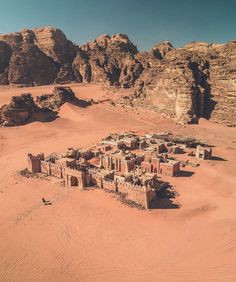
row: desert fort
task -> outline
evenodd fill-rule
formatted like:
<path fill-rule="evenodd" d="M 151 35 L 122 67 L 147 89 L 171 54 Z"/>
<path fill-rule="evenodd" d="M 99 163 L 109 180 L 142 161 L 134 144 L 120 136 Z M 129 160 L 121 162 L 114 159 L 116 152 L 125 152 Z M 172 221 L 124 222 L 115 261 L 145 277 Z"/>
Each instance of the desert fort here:
<path fill-rule="evenodd" d="M 82 149 L 77 149 L 69 148 L 65 154 L 52 154 L 45 158 L 43 153 L 36 155 L 28 154 L 28 168 L 24 173 L 29 173 L 28 176 L 42 173 L 47 176 L 52 176 L 64 180 L 63 185 L 71 187 L 76 187 L 83 189 L 94 187 L 99 188 L 119 194 L 132 203 L 140 207 L 147 209 L 151 208 L 157 199 L 157 194 L 164 190 L 169 186 L 167 182 L 161 181 L 159 175 L 171 177 L 180 176 L 182 172 L 180 167 L 192 166 L 196 168 L 200 164 L 187 159 L 181 161 L 174 158 L 172 155 L 188 153 L 188 156 L 194 156 L 198 159 L 211 159 L 212 155 L 212 149 L 208 147 L 204 147 L 198 144 L 198 142 L 190 138 L 172 137 L 170 133 L 152 134 L 147 134 L 140 136 L 132 132 L 109 135 L 97 145 L 90 148 Z M 174 140 L 181 143 L 180 144 L 172 142 Z M 183 172 L 188 174 L 188 170 Z M 192 148 L 196 148 L 194 152 Z"/>
<path fill-rule="evenodd" d="M 79 46 L 69 40 L 61 30 L 49 26 L 0 35 L 0 255 L 0 281 L 200 281 L 233 282 L 236 278 L 236 203 L 236 41 L 220 44 L 200 42 L 193 42 L 177 49 L 169 42 L 158 43 L 149 52 L 140 52 L 125 34 L 102 35 L 90 42 Z"/>

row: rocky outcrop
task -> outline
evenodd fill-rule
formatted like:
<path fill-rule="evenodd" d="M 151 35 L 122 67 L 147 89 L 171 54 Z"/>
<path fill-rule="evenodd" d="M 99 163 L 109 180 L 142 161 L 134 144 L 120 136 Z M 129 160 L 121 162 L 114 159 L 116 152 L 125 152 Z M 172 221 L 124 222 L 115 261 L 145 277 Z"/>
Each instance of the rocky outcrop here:
<path fill-rule="evenodd" d="M 70 41 L 69 41 L 61 30 L 54 28 L 48 27 L 44 27 L 46 28 L 41 28 L 35 29 L 32 31 L 35 37 L 35 44 L 38 48 L 55 62 L 62 66 L 69 63 L 70 65 L 75 57 L 78 50 L 78 47 Z"/>
<path fill-rule="evenodd" d="M 72 81 L 74 78 L 72 68 L 72 63 L 79 47 L 75 45 L 70 41 L 66 39 L 65 35 L 61 31 L 57 29 L 47 27 L 45 28 L 30 30 L 24 30 L 20 32 L 0 36 L 0 84 L 28 84 L 32 85 L 49 84 L 56 82 L 61 82 Z"/>
<path fill-rule="evenodd" d="M 172 49 L 166 52 L 160 52 L 156 49 L 156 54 L 163 54 L 160 56 L 154 56 L 151 66 L 146 68 L 139 79 L 136 83 L 136 96 L 143 98 L 146 105 L 160 112 L 165 116 L 170 117 L 181 123 L 189 123 L 195 121 L 199 117 L 205 115 L 205 100 L 209 92 L 209 88 L 206 80 L 207 78 L 204 72 L 208 65 L 207 61 L 184 50 Z"/>
<path fill-rule="evenodd" d="M 63 104 L 67 102 L 72 103 L 78 106 L 83 107 L 92 104 L 83 100 L 78 99 L 73 92 L 70 87 L 55 87 L 52 94 L 46 94 L 39 96 L 37 96 L 35 102 L 30 94 L 23 94 L 20 96 L 13 96 L 9 105 L 3 105 L 0 109 L 0 124 L 3 126 L 15 126 L 25 124 L 32 121 L 50 121 L 56 118 L 58 112 Z"/>
<path fill-rule="evenodd" d="M 149 55 L 144 54 L 142 59 L 147 62 L 144 70 L 136 83 L 135 97 L 140 97 L 143 105 L 158 111 L 165 116 L 170 117 L 180 123 L 189 123 L 197 121 L 199 117 L 204 117 L 216 122 L 225 124 L 229 126 L 236 126 L 236 84 L 235 80 L 236 70 L 236 42 L 231 42 L 227 44 L 210 44 L 202 42 L 194 42 L 181 48 L 172 48 L 170 43 L 159 44 L 154 47 Z M 157 48 L 161 46 L 160 50 Z"/>
<path fill-rule="evenodd" d="M 75 101 L 76 99 L 74 92 L 72 91 L 70 87 L 54 87 L 53 93 L 51 94 L 46 94 L 36 97 L 36 103 L 39 107 L 48 109 L 53 110 L 59 110 L 59 109 L 64 103 L 69 102 L 71 103 Z"/>
<path fill-rule="evenodd" d="M 89 43 L 80 47 L 81 51 L 74 60 L 74 69 L 79 80 L 86 82 L 106 83 L 108 85 L 117 85 L 126 88 L 133 86 L 135 81 L 143 71 L 142 64 L 137 60 L 136 55 L 138 52 L 137 48 L 133 44 L 126 35 L 118 34 L 113 36 L 103 35 Z"/>
<path fill-rule="evenodd" d="M 2 106 L 0 109 L 0 124 L 3 126 L 11 126 L 24 124 L 33 114 L 37 109 L 32 97 L 31 98 L 31 94 L 23 94 L 20 96 L 13 96 L 10 104 Z"/>
<path fill-rule="evenodd" d="M 13 52 L 9 63 L 8 72 L 8 79 L 9 83 L 14 84 L 20 84 L 37 85 L 42 84 L 43 81 L 45 84 L 49 84 L 54 81 L 56 77 L 58 72 L 56 67 L 53 61 L 42 52 L 36 46 L 32 45 L 23 45 L 21 50 Z"/>
<path fill-rule="evenodd" d="M 167 53 L 172 50 L 173 50 L 173 46 L 172 45 L 169 41 L 164 41 L 166 42 L 162 42 L 157 44 L 152 48 L 151 52 L 153 55 L 155 57 L 159 59 L 163 59 L 165 57 L 166 53 Z"/>
<path fill-rule="evenodd" d="M 225 124 L 229 126 L 236 126 L 236 41 L 229 43 L 225 45 L 215 45 L 209 49 L 214 51 L 209 52 L 208 57 L 210 57 L 209 62 L 209 72 L 210 96 L 211 103 L 207 105 L 206 109 L 207 115 L 212 121 L 219 122 Z"/>
<path fill-rule="evenodd" d="M 126 88 L 134 87 L 134 95 L 137 104 L 152 109 L 172 118 L 180 123 L 188 123 L 197 121 L 200 116 L 231 126 L 236 126 L 236 40 L 225 44 L 210 44 L 203 42 L 193 42 L 181 48 L 174 48 L 170 42 L 166 41 L 155 45 L 150 52 L 139 52 L 135 46 L 125 34 L 112 35 L 101 35 L 93 41 L 79 47 L 68 40 L 60 30 L 54 28 L 47 27 L 31 30 L 24 30 L 20 32 L 0 36 L 0 84 L 22 84 L 32 85 L 73 82 L 98 83 Z"/>

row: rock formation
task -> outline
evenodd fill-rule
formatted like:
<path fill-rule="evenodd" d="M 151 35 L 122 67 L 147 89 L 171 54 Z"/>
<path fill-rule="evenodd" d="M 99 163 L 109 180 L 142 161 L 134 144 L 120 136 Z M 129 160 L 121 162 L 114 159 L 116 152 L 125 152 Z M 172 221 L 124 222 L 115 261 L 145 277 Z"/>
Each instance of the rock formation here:
<path fill-rule="evenodd" d="M 72 62 L 77 52 L 78 47 L 68 40 L 67 40 L 65 36 L 60 30 L 47 27 L 46 28 L 30 30 L 24 30 L 20 32 L 0 36 L 0 84 L 30 84 L 34 85 L 43 84 L 49 84 L 57 80 L 58 82 L 67 80 L 70 81 L 74 79 L 71 75 L 72 71 Z"/>
<path fill-rule="evenodd" d="M 202 42 L 193 42 L 181 48 L 174 48 L 170 42 L 164 42 L 155 45 L 150 52 L 139 52 L 135 46 L 126 35 L 120 34 L 111 36 L 107 35 L 102 35 L 93 41 L 79 47 L 68 40 L 60 30 L 54 28 L 47 27 L 31 30 L 24 30 L 20 32 L 0 36 L 0 84 L 20 84 L 33 85 L 72 82 L 86 82 L 101 83 L 111 86 L 116 86 L 126 88 L 134 88 L 134 95 L 138 104 L 157 111 L 182 123 L 196 122 L 200 116 L 231 126 L 236 126 L 236 40 L 225 44 L 210 44 Z"/>
<path fill-rule="evenodd" d="M 0 125 L 5 126 L 12 126 L 25 124 L 32 121 L 36 120 L 41 121 L 49 121 L 55 118 L 60 108 L 63 104 L 67 102 L 75 104 L 82 107 L 90 105 L 89 102 L 82 100 L 78 99 L 73 92 L 70 87 L 55 87 L 52 94 L 44 94 L 40 96 L 37 96 L 35 102 L 30 94 L 23 94 L 20 96 L 13 96 L 9 105 L 3 105 L 0 109 Z"/>
<path fill-rule="evenodd" d="M 94 40 L 94 41 L 82 46 L 80 46 L 81 50 L 77 55 L 74 61 L 73 66 L 78 81 L 88 82 L 105 83 L 108 85 L 117 85 L 126 88 L 133 86 L 135 81 L 139 76 L 143 69 L 141 63 L 134 57 L 138 52 L 136 46 L 134 46 L 126 35 L 118 34 L 113 36 L 103 35 Z"/>
<path fill-rule="evenodd" d="M 63 104 L 67 102 L 71 102 L 75 101 L 76 98 L 74 93 L 71 89 L 70 87 L 54 87 L 53 93 L 51 94 L 46 94 L 36 97 L 36 103 L 39 107 L 48 109 L 53 110 L 58 110 Z"/>
<path fill-rule="evenodd" d="M 9 126 L 20 125 L 26 123 L 29 118 L 33 115 L 33 113 L 37 111 L 37 107 L 34 102 L 32 96 L 31 98 L 31 94 L 23 94 L 20 96 L 13 96 L 11 100 L 11 103 L 7 105 L 3 105 L 0 109 L 0 124 L 3 126 Z"/>
<path fill-rule="evenodd" d="M 173 118 L 180 123 L 188 123 L 196 121 L 200 117 L 204 117 L 229 126 L 236 126 L 236 79 L 236 42 L 233 41 L 227 44 L 210 44 L 202 42 L 194 42 L 178 49 L 174 48 L 167 42 L 158 45 L 148 54 L 140 54 L 140 60 L 146 61 L 146 66 L 142 74 L 136 82 L 136 86 L 135 97 L 141 96 L 144 106 L 151 107 L 166 116 Z M 160 51 L 157 46 L 161 46 Z"/>

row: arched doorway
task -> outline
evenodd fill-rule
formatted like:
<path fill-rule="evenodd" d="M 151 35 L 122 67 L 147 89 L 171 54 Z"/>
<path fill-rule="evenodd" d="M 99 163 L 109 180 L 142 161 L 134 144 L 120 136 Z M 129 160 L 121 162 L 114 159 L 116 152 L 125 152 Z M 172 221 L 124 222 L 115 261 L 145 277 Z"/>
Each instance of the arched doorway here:
<path fill-rule="evenodd" d="M 71 176 L 70 181 L 70 185 L 73 186 L 78 186 L 78 181 L 77 177 Z"/>

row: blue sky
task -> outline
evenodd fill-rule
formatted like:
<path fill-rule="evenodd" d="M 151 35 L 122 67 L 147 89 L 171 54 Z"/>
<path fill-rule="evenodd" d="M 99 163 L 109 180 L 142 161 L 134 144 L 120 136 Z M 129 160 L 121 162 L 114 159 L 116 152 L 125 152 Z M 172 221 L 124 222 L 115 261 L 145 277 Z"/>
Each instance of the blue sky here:
<path fill-rule="evenodd" d="M 236 0 L 36 0 L 0 0 L 0 33 L 6 33 L 20 30 L 24 28 L 31 28 L 45 26 L 51 26 L 59 28 L 64 32 L 69 39 L 79 44 L 87 42 L 104 33 L 113 34 L 121 32 L 128 35 L 133 42 L 137 45 L 139 50 L 149 50 L 155 43 L 166 40 L 171 41 L 174 46 L 178 47 L 192 41 L 225 42 L 236 39 Z"/>

